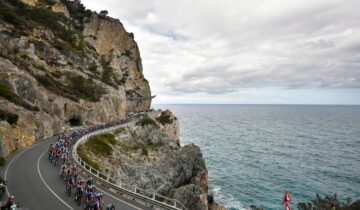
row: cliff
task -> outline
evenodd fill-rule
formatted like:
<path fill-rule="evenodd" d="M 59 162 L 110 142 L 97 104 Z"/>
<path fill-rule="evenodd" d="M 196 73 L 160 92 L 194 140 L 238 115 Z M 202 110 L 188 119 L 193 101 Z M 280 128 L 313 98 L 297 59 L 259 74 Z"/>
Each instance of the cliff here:
<path fill-rule="evenodd" d="M 218 209 L 225 209 L 213 201 L 213 197 L 208 195 L 208 174 L 205 162 L 199 147 L 193 144 L 191 144 L 181 147 L 178 136 L 179 125 L 176 117 L 168 110 L 160 112 L 150 112 L 142 119 L 136 122 L 135 126 L 130 126 L 116 130 L 109 134 L 104 134 L 92 137 L 85 143 L 79 146 L 78 152 L 91 158 L 93 166 L 97 168 L 104 173 L 110 174 L 124 185 L 136 186 L 149 192 L 155 192 L 162 195 L 173 198 L 181 202 L 189 209 L 197 210 Z M 103 145 L 104 150 L 100 152 L 95 145 Z"/>
<path fill-rule="evenodd" d="M 127 112 L 140 111 L 147 111 L 151 104 L 151 93 L 148 81 L 144 78 L 139 50 L 133 35 L 125 30 L 120 21 L 88 10 L 78 1 L 56 0 L 52 1 L 38 0 L 18 0 L 10 1 L 0 0 L 0 141 L 1 155 L 6 156 L 18 149 L 31 145 L 37 140 L 46 138 L 55 135 L 69 126 L 91 124 L 110 121 L 123 118 Z"/>

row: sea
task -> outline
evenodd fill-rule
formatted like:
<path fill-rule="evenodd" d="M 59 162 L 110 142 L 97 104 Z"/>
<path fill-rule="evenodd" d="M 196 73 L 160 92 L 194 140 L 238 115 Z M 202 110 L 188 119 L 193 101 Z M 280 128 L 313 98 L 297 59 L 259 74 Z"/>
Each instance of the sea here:
<path fill-rule="evenodd" d="M 360 106 L 287 105 L 176 105 L 156 104 L 153 108 L 170 109 L 176 115 L 180 123 L 180 137 L 182 145 L 193 143 L 200 147 L 207 165 L 209 180 L 209 193 L 214 195 L 216 201 L 231 210 L 240 210 L 247 209 L 253 204 L 264 209 L 275 210 L 283 209 L 282 200 L 285 190 L 289 191 L 292 199 L 290 207 L 296 210 L 298 202 L 310 202 L 318 193 L 322 196 L 336 194 L 342 202 L 348 197 L 354 200 L 360 199 Z"/>

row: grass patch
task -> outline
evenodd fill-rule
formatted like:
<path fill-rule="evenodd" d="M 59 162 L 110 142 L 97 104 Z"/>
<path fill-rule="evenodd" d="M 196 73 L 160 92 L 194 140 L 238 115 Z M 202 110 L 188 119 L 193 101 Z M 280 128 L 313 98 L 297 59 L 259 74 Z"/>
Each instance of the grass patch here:
<path fill-rule="evenodd" d="M 13 125 L 17 123 L 18 119 L 18 115 L 8 112 L 4 110 L 0 109 L 0 120 L 2 120 L 6 121 L 10 124 Z M 0 167 L 1 165 L 1 158 L 0 160 Z"/>
<path fill-rule="evenodd" d="M 39 108 L 35 106 L 30 105 L 29 103 L 23 100 L 23 99 L 13 92 L 5 85 L 1 83 L 0 84 L 0 96 L 1 96 L 11 102 L 22 107 L 23 107 L 28 110 L 33 111 L 39 111 Z"/>
<path fill-rule="evenodd" d="M 62 76 L 62 74 L 58 71 L 53 71 L 55 72 L 51 72 L 51 75 L 55 77 L 56 78 L 61 78 Z"/>
<path fill-rule="evenodd" d="M 140 119 L 137 123 L 136 121 L 136 125 L 145 126 L 149 125 L 155 127 L 155 128 L 159 128 L 159 127 L 154 120 L 147 115 L 144 115 L 142 119 Z"/>
<path fill-rule="evenodd" d="M 47 72 L 47 70 L 45 66 L 41 65 L 34 65 L 35 68 L 44 72 Z"/>
<path fill-rule="evenodd" d="M 123 133 L 125 133 L 126 130 L 125 127 L 120 127 L 122 128 L 119 128 L 113 131 L 114 134 L 117 135 Z"/>
<path fill-rule="evenodd" d="M 87 155 L 86 149 L 84 145 L 85 144 L 82 144 L 78 146 L 77 151 L 77 152 L 79 156 L 85 163 L 89 165 L 95 169 L 100 171 L 100 165 L 96 162 L 91 160 Z"/>
<path fill-rule="evenodd" d="M 112 154 L 113 150 L 113 148 L 109 145 L 115 145 L 116 143 L 115 137 L 113 134 L 109 133 L 105 133 L 105 134 L 98 135 L 90 137 L 88 141 L 85 144 L 86 147 L 92 152 L 96 155 L 103 156 L 109 156 Z"/>
<path fill-rule="evenodd" d="M 117 145 L 121 147 L 121 149 L 124 153 L 129 154 L 131 152 L 141 149 L 142 153 L 142 155 L 148 156 L 149 152 L 150 149 L 154 147 L 153 146 L 151 143 L 143 142 L 136 142 L 136 144 L 132 146 L 130 146 L 124 143 L 120 142 Z"/>
<path fill-rule="evenodd" d="M 162 114 L 157 118 L 155 119 L 158 121 L 163 125 L 170 124 L 174 121 L 171 118 L 171 116 L 169 112 L 164 111 L 160 113 Z"/>

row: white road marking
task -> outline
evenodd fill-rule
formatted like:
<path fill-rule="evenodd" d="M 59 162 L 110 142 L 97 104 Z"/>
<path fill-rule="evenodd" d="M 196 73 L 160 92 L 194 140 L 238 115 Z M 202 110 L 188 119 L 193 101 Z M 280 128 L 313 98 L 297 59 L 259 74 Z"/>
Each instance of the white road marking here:
<path fill-rule="evenodd" d="M 37 163 L 37 167 L 38 173 L 45 186 L 52 192 L 54 196 L 55 196 L 65 205 L 70 209 L 73 210 L 73 208 L 69 205 L 56 194 L 48 185 L 43 178 L 40 171 L 40 160 L 47 151 L 46 149 L 38 159 Z"/>

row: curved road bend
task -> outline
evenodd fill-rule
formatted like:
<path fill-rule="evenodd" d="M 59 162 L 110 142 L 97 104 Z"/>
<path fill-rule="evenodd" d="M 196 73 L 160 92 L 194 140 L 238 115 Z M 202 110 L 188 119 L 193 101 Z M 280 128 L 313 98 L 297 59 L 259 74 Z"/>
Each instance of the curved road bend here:
<path fill-rule="evenodd" d="M 83 209 L 75 204 L 73 194 L 69 198 L 65 193 L 65 186 L 64 182 L 59 175 L 59 167 L 55 167 L 48 162 L 47 157 L 47 150 L 51 142 L 56 140 L 53 137 L 52 139 L 39 143 L 16 154 L 9 160 L 4 173 L 5 180 L 7 180 L 9 194 L 15 195 L 15 201 L 20 203 L 21 208 L 33 210 L 79 210 Z M 152 208 L 140 204 L 124 197 L 118 198 L 109 192 L 97 186 L 98 191 L 103 191 L 105 204 L 114 203 L 117 209 L 126 210 L 138 210 L 142 209 L 149 210 Z"/>

